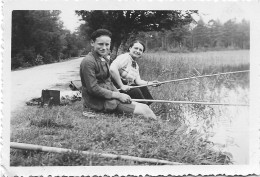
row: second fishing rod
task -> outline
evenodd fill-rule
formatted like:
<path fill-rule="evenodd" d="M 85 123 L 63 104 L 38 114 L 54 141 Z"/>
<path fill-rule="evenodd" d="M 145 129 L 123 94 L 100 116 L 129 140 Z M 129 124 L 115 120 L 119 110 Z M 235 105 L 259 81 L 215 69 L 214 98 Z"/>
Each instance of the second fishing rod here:
<path fill-rule="evenodd" d="M 144 85 L 133 86 L 130 88 L 138 88 L 148 86 L 152 86 L 164 84 L 174 82 L 184 81 L 192 79 L 207 77 L 210 77 L 222 75 L 232 74 L 245 73 L 250 72 L 250 70 L 242 70 L 244 71 L 239 71 L 227 72 L 223 73 L 211 74 L 207 75 L 195 76 L 186 78 L 178 79 L 171 80 L 159 82 L 157 83 L 148 84 Z M 120 90 L 122 89 L 117 89 Z"/>

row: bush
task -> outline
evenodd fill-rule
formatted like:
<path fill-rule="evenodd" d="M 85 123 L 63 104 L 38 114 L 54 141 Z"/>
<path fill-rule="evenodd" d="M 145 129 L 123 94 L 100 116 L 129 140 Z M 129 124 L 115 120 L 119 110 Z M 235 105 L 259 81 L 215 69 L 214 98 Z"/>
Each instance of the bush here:
<path fill-rule="evenodd" d="M 29 67 L 35 65 L 36 65 L 36 55 L 33 49 L 30 49 L 26 50 L 28 49 L 20 51 L 18 54 L 16 54 L 11 60 L 11 69 L 15 69 L 21 67 Z"/>
<path fill-rule="evenodd" d="M 39 54 L 38 54 L 35 60 L 36 65 L 40 65 L 44 64 L 43 61 L 43 56 L 42 56 Z"/>
<path fill-rule="evenodd" d="M 67 57 L 68 59 L 68 55 L 61 53 L 60 54 L 60 58 L 61 60 L 65 60 Z"/>
<path fill-rule="evenodd" d="M 35 61 L 36 55 L 33 49 L 27 49 L 29 50 L 25 50 L 21 51 L 21 55 L 24 57 L 24 62 L 28 63 L 30 65 L 35 65 Z"/>
<path fill-rule="evenodd" d="M 49 52 L 45 52 L 43 55 L 44 59 L 43 57 L 43 61 L 45 64 L 52 63 L 54 62 L 54 58 L 53 57 Z"/>
<path fill-rule="evenodd" d="M 18 69 L 16 68 L 22 67 L 22 66 L 24 62 L 24 57 L 20 55 L 21 56 L 18 55 L 12 58 L 11 59 L 11 69 L 13 70 L 14 69 Z"/>
<path fill-rule="evenodd" d="M 79 55 L 79 51 L 76 49 L 75 49 L 71 51 L 71 57 L 78 57 Z"/>

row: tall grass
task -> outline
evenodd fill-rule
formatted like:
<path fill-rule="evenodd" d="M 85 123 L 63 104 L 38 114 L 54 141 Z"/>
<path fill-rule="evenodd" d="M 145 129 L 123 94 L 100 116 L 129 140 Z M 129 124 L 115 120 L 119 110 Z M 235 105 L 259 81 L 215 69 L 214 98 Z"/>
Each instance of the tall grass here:
<path fill-rule="evenodd" d="M 140 60 L 138 62 L 141 68 L 140 73 L 144 80 L 157 80 L 162 81 L 176 79 L 185 78 L 207 74 L 211 74 L 249 69 L 249 51 L 227 51 L 225 52 L 210 52 L 186 54 L 177 54 L 167 53 L 147 54 Z M 192 101 L 220 101 L 220 97 L 217 96 L 217 90 L 218 90 L 224 87 L 230 89 L 236 89 L 237 87 L 248 88 L 249 86 L 249 73 L 242 73 L 240 74 L 235 74 L 216 76 L 208 78 L 196 79 L 165 84 L 157 88 L 150 88 L 155 98 L 156 99 L 187 100 Z"/>
<path fill-rule="evenodd" d="M 170 54 L 168 53 L 146 54 L 143 59 L 139 61 L 140 68 L 146 68 L 141 70 L 141 74 L 145 80 L 152 80 L 156 79 L 160 81 L 183 78 L 202 75 L 211 74 L 234 71 L 245 70 L 249 70 L 249 51 L 227 51 L 225 52 L 211 52 L 187 54 Z M 158 88 L 151 88 L 151 92 L 155 99 L 176 100 L 185 101 L 183 100 L 192 101 L 223 102 L 228 103 L 240 103 L 249 104 L 249 73 L 242 73 L 240 74 L 233 74 L 210 77 L 171 83 L 163 85 Z M 181 105 L 156 103 L 151 106 L 155 110 L 165 109 L 165 116 L 164 114 L 165 119 L 177 119 L 188 125 L 190 131 L 196 129 L 206 139 L 210 136 L 216 127 L 217 124 L 229 121 L 232 128 L 232 121 L 247 120 L 249 117 L 240 117 L 242 116 L 249 115 L 248 108 L 203 105 Z M 243 127 L 246 132 L 248 127 Z"/>
<path fill-rule="evenodd" d="M 228 164 L 232 163 L 232 154 L 220 151 L 216 151 L 212 142 L 208 141 L 209 130 L 214 124 L 213 120 L 227 113 L 221 108 L 217 108 L 206 105 L 186 105 L 164 104 L 157 103 L 152 105 L 152 109 L 156 112 L 160 113 L 160 121 L 155 121 L 147 120 L 139 116 L 119 114 L 104 114 L 96 111 L 96 117 L 91 119 L 81 115 L 83 110 L 81 101 L 66 106 L 47 108 L 28 107 L 26 110 L 18 114 L 13 115 L 11 121 L 11 141 L 74 149 L 134 156 L 148 158 L 154 158 L 183 163 L 196 164 Z M 219 72 L 239 70 L 249 68 L 248 55 L 248 51 L 240 51 L 239 55 L 235 52 L 224 52 L 193 54 L 170 54 L 166 53 L 156 54 L 146 54 L 142 60 L 138 61 L 142 78 L 146 80 L 152 80 L 157 79 L 161 81 L 165 80 Z M 176 83 L 166 84 L 156 88 L 150 87 L 151 91 L 155 99 L 181 100 L 198 101 L 221 101 L 224 95 L 230 91 L 239 88 L 248 88 L 248 75 L 244 74 L 238 74 L 232 75 L 201 79 Z M 62 154 L 23 151 L 19 150 L 11 150 L 11 165 L 15 166 L 70 165 L 157 165 L 144 163 L 120 160 L 114 160 L 91 156 L 85 156 L 76 153 Z M 200 127 L 193 126 L 199 122 L 204 122 Z M 247 94 L 240 101 L 247 101 Z M 237 60 L 235 65 L 235 57 L 243 57 Z M 233 62 L 228 62 L 229 58 L 233 58 Z"/>
<path fill-rule="evenodd" d="M 168 53 L 150 53 L 144 54 L 143 58 L 139 60 L 139 64 L 141 69 L 140 71 L 143 78 L 148 79 L 152 79 L 156 78 L 161 79 L 180 78 L 189 76 L 194 75 L 215 73 L 220 72 L 224 72 L 249 69 L 249 51 L 224 51 L 220 52 L 213 52 L 191 53 L 182 53 L 178 54 Z"/>

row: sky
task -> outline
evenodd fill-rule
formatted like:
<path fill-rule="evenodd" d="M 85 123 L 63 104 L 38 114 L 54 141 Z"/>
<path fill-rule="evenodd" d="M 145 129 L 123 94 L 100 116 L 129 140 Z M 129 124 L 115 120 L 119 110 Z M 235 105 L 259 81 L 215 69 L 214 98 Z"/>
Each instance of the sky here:
<path fill-rule="evenodd" d="M 219 19 L 221 23 L 224 23 L 229 20 L 232 19 L 236 18 L 237 21 L 241 21 L 243 19 L 249 20 L 250 18 L 250 6 L 249 6 L 245 4 L 232 3 L 226 4 L 228 3 L 223 3 L 221 4 L 213 4 L 214 8 L 210 8 L 206 7 L 201 9 L 199 9 L 199 11 L 204 22 L 208 23 L 207 22 L 212 19 L 216 20 Z M 196 20 L 200 19 L 199 18 L 198 16 Z"/>
<path fill-rule="evenodd" d="M 250 10 L 250 6 L 245 4 L 231 3 L 216 3 L 215 5 L 214 3 L 214 8 L 209 8 L 208 6 L 204 7 L 201 7 L 201 9 L 198 9 L 204 22 L 206 23 L 210 20 L 212 19 L 216 20 L 219 19 L 221 23 L 224 23 L 230 19 L 232 19 L 236 18 L 237 21 L 241 21 L 243 19 L 249 20 Z M 69 10 L 63 10 L 61 14 L 60 15 L 62 22 L 63 20 L 64 26 L 65 28 L 71 30 L 69 31 L 74 32 L 79 25 L 85 22 L 81 21 L 80 22 L 80 17 L 76 15 L 74 10 L 73 10 L 67 9 Z M 194 19 L 197 21 L 201 18 L 198 16 L 194 16 Z"/>
<path fill-rule="evenodd" d="M 64 27 L 72 32 L 74 32 L 77 28 L 77 27 L 81 26 L 79 25 L 85 22 L 81 21 L 80 22 L 80 18 L 79 16 L 75 14 L 75 10 L 71 10 L 69 9 L 67 10 L 62 10 L 60 16 L 62 22 L 63 20 L 63 23 Z"/>

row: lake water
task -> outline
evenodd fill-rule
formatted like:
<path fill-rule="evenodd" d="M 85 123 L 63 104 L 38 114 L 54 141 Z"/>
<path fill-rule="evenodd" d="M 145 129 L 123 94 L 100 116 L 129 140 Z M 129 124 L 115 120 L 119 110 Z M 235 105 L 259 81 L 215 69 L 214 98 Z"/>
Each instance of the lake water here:
<path fill-rule="evenodd" d="M 239 108 L 238 107 L 234 107 L 232 108 L 226 108 L 231 112 L 228 112 L 234 116 L 230 117 L 221 117 L 216 123 L 217 125 L 213 128 L 212 132 L 214 132 L 214 136 L 213 136 L 208 139 L 216 144 L 216 149 L 217 149 L 231 153 L 233 157 L 234 164 L 248 164 L 249 150 L 249 112 L 248 108 L 243 107 Z"/>
<path fill-rule="evenodd" d="M 192 129 L 194 128 L 200 131 L 204 129 L 204 133 L 208 140 L 214 143 L 214 149 L 219 150 L 223 152 L 229 152 L 233 156 L 232 160 L 234 164 L 248 164 L 249 162 L 249 107 L 237 106 L 211 106 L 214 110 L 215 114 L 211 120 L 199 120 L 193 116 L 186 114 L 189 118 L 188 126 Z M 219 102 L 230 103 L 249 104 L 249 90 L 242 88 L 238 87 L 238 88 L 231 90 L 224 88 L 216 91 L 220 97 Z"/>

